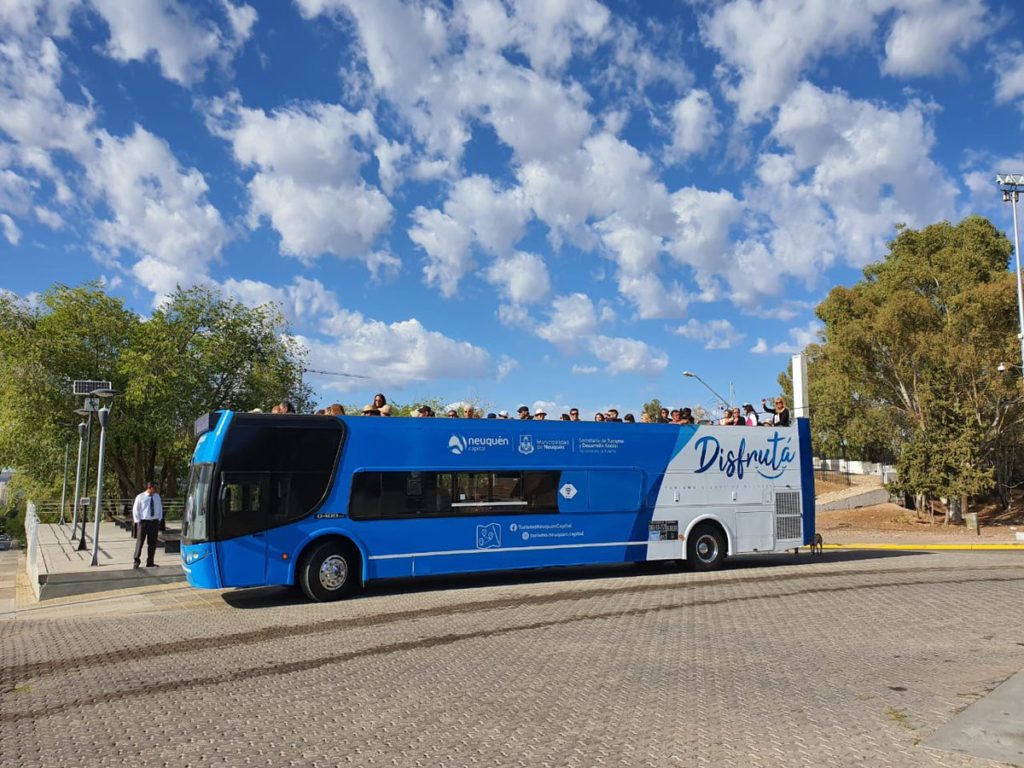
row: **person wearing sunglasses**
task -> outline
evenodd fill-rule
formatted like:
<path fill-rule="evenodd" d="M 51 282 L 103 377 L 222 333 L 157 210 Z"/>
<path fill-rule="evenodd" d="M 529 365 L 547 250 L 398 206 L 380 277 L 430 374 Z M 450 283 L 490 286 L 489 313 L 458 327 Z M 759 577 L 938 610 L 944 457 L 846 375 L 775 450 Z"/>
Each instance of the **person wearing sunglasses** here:
<path fill-rule="evenodd" d="M 782 397 L 777 397 L 774 401 L 774 407 L 769 406 L 768 401 L 762 398 L 762 408 L 765 413 L 772 415 L 772 426 L 786 427 L 790 426 L 790 413 Z"/>

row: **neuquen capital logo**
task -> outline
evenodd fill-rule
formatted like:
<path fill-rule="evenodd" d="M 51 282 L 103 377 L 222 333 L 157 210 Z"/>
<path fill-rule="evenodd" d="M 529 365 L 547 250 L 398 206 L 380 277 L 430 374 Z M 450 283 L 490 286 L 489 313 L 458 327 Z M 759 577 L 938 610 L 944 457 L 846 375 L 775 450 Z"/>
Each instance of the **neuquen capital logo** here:
<path fill-rule="evenodd" d="M 448 445 L 451 452 L 455 455 L 460 455 L 465 451 L 467 446 L 465 438 L 460 435 L 453 434 L 448 441 Z"/>

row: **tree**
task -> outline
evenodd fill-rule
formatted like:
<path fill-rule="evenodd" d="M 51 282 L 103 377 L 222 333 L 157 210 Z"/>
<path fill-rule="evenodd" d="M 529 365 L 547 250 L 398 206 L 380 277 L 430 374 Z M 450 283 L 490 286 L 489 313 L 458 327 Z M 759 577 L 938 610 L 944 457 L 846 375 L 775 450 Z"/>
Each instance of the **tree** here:
<path fill-rule="evenodd" d="M 661 401 L 657 398 L 653 398 L 653 399 L 643 404 L 641 410 L 648 415 L 652 422 L 656 422 L 659 418 L 662 407 Z"/>
<path fill-rule="evenodd" d="M 917 494 L 955 498 L 992 489 L 992 462 L 1009 461 L 1003 442 L 1020 431 L 1024 414 L 1017 381 L 1011 382 L 995 369 L 999 360 L 1009 359 L 1016 346 L 1015 278 L 1006 270 L 1011 244 L 989 221 L 975 215 L 954 226 L 946 221 L 920 230 L 902 229 L 891 243 L 885 260 L 865 267 L 863 280 L 851 288 L 835 287 L 816 310 L 825 325 L 822 349 L 817 351 L 810 381 L 816 390 L 814 420 L 820 422 L 816 432 L 828 442 L 840 434 L 856 435 L 862 446 L 884 446 L 886 433 L 897 451 L 902 486 Z"/>
<path fill-rule="evenodd" d="M 201 413 L 222 408 L 249 410 L 289 397 L 307 410 L 311 393 L 302 381 L 302 351 L 289 335 L 281 313 L 274 306 L 248 308 L 207 288 L 178 289 L 149 319 L 143 319 L 94 284 L 75 288 L 54 285 L 35 306 L 5 294 L 0 300 L 0 464 L 17 467 L 19 483 L 53 491 L 60 486 L 64 444 L 78 441 L 73 411 L 82 405 L 70 392 L 73 379 L 110 380 L 118 394 L 112 404 L 112 418 L 107 440 L 107 460 L 120 497 L 133 496 L 148 478 L 159 480 L 168 496 L 178 492 L 193 444 L 192 424 Z"/>

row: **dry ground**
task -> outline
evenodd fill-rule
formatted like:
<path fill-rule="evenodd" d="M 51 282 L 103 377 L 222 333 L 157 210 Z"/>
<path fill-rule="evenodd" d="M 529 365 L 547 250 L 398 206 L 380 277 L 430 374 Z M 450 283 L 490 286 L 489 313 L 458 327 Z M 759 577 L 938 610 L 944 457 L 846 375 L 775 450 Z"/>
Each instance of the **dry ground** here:
<path fill-rule="evenodd" d="M 980 539 L 984 541 L 1013 541 L 1018 530 L 1024 532 L 1024 515 L 1020 512 L 1006 514 L 995 504 L 973 506 L 970 511 L 979 513 L 980 529 L 978 533 L 964 525 L 946 525 L 943 513 L 932 516 L 925 512 L 916 512 L 891 503 L 887 503 L 857 509 L 822 512 L 817 513 L 817 528 L 826 541 L 853 541 L 860 533 L 869 534 L 874 538 L 883 533 L 893 540 L 905 542 L 918 537 L 932 539 L 938 536 L 949 539 L 951 543 L 962 540 L 966 543 Z"/>

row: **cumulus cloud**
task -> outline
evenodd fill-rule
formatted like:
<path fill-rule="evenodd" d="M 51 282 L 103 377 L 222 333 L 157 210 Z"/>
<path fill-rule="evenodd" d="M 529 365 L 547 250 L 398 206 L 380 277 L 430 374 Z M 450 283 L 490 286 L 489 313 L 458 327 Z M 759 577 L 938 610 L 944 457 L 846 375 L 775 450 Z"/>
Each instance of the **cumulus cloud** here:
<path fill-rule="evenodd" d="M 298 277 L 289 285 L 277 286 L 253 280 L 228 280 L 222 285 L 225 291 L 251 306 L 272 302 L 278 304 L 291 324 L 307 331 L 294 337 L 308 350 L 308 363 L 311 368 L 368 377 L 379 387 L 401 387 L 414 383 L 485 376 L 503 377 L 518 364 L 512 359 L 503 355 L 496 366 L 485 349 L 428 329 L 416 318 L 389 323 L 366 317 L 363 313 L 343 308 L 336 295 L 317 280 Z M 325 388 L 343 391 L 366 387 L 365 380 L 325 375 L 323 380 Z"/>
<path fill-rule="evenodd" d="M 11 217 L 6 214 L 0 214 L 0 227 L 6 240 L 12 245 L 17 246 L 21 238 L 21 232 Z"/>
<path fill-rule="evenodd" d="M 749 353 L 758 354 L 766 354 L 768 351 L 768 346 L 766 340 L 762 338 L 758 338 L 756 344 L 749 349 Z"/>
<path fill-rule="evenodd" d="M 599 323 L 598 313 L 591 299 L 584 293 L 576 293 L 557 297 L 552 300 L 552 309 L 549 315 L 548 322 L 537 327 L 536 335 L 564 349 L 574 349 L 579 341 L 595 333 Z"/>
<path fill-rule="evenodd" d="M 184 5 L 168 0 L 133 0 L 129 4 L 118 0 L 89 0 L 108 26 L 110 33 L 104 51 L 112 58 L 121 62 L 144 61 L 154 58 L 164 77 L 183 85 L 188 85 L 201 77 L 208 61 L 215 58 L 225 61 L 248 39 L 257 17 L 256 10 L 245 4 L 236 6 L 227 0 L 222 0 L 221 5 L 227 24 L 227 30 L 210 19 L 200 19 Z"/>
<path fill-rule="evenodd" d="M 827 57 L 835 57 L 851 50 L 868 47 L 880 25 L 894 19 L 888 31 L 882 68 L 887 73 L 906 77 L 939 73 L 956 63 L 956 53 L 979 41 L 990 28 L 983 0 L 873 0 L 869 2 L 837 3 L 832 0 L 731 0 L 713 5 L 714 10 L 702 18 L 702 34 L 705 42 L 719 52 L 725 65 L 721 71 L 725 96 L 737 105 L 738 116 L 745 124 L 761 118 L 785 99 L 807 70 Z"/>
<path fill-rule="evenodd" d="M 1024 52 L 1017 51 L 1013 52 L 1002 52 L 997 55 L 993 67 L 996 77 L 996 83 L 995 92 L 996 102 L 1001 104 L 1012 102 L 1024 96 Z"/>
<path fill-rule="evenodd" d="M 690 319 L 687 323 L 674 329 L 673 334 L 704 343 L 704 349 L 711 350 L 730 349 L 747 335 L 738 331 L 728 319 L 713 320 L 703 323 L 696 319 Z"/>
<path fill-rule="evenodd" d="M 663 351 L 640 340 L 599 335 L 590 339 L 590 349 L 593 355 L 607 364 L 605 370 L 611 375 L 627 373 L 650 376 L 660 375 L 668 365 L 668 355 Z"/>
<path fill-rule="evenodd" d="M 775 353 L 786 354 L 797 354 L 803 352 L 808 345 L 819 342 L 820 333 L 823 328 L 823 324 L 816 320 L 812 320 L 806 326 L 791 328 L 789 332 L 789 339 L 772 346 L 771 351 Z"/>
<path fill-rule="evenodd" d="M 230 234 L 218 211 L 206 198 L 207 186 L 201 173 L 195 168 L 182 168 L 165 141 L 137 125 L 131 135 L 121 138 L 104 133 L 98 134 L 100 145 L 96 156 L 86 169 L 92 191 L 104 199 L 111 212 L 111 217 L 100 221 L 96 228 L 96 241 L 115 254 L 123 252 L 139 257 L 132 267 L 133 274 L 140 283 L 158 295 L 172 291 L 177 284 L 188 285 L 205 280 L 209 264 L 218 257 Z"/>
<path fill-rule="evenodd" d="M 671 111 L 672 125 L 672 138 L 668 153 L 670 157 L 681 160 L 691 155 L 703 152 L 713 143 L 721 130 L 710 94 L 704 89 L 693 89 L 675 104 Z"/>
<path fill-rule="evenodd" d="M 532 303 L 543 299 L 550 290 L 550 280 L 545 262 L 540 256 L 530 253 L 518 252 L 509 257 L 498 259 L 487 269 L 487 279 L 498 288 L 500 293 L 515 303 Z"/>
<path fill-rule="evenodd" d="M 885 73 L 902 76 L 936 75 L 960 66 L 955 52 L 965 50 L 986 36 L 993 29 L 983 0 L 932 0 L 931 2 L 903 3 L 905 9 L 894 21 L 885 44 L 885 57 L 882 68 Z"/>
<path fill-rule="evenodd" d="M 359 258 L 369 263 L 373 255 L 372 245 L 391 223 L 394 208 L 381 191 L 365 182 L 360 173 L 378 136 L 375 120 L 367 109 L 354 114 L 338 105 L 318 103 L 282 109 L 271 114 L 239 105 L 237 94 L 211 105 L 210 129 L 231 142 L 235 160 L 244 167 L 256 169 L 248 185 L 250 197 L 250 225 L 255 227 L 266 217 L 281 237 L 280 252 L 308 262 L 325 253 L 344 258 Z"/>
<path fill-rule="evenodd" d="M 472 230 L 441 211 L 427 209 L 421 206 L 416 208 L 411 215 L 414 224 L 408 231 L 409 238 L 426 253 L 427 257 L 423 270 L 425 280 L 428 285 L 436 285 L 446 298 L 456 295 L 461 278 L 474 264 L 471 254 Z"/>

